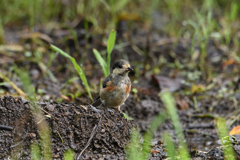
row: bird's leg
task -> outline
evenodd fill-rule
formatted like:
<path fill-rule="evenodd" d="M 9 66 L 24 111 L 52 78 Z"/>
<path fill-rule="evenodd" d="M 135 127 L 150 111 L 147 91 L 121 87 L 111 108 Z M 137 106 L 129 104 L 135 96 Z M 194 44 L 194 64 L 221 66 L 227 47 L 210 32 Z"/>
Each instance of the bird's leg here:
<path fill-rule="evenodd" d="M 120 112 L 121 112 L 120 107 L 122 106 L 118 106 L 118 109 L 116 109 Z"/>
<path fill-rule="evenodd" d="M 107 105 L 104 104 L 104 100 L 101 105 L 106 107 L 109 112 L 114 113 L 114 110 L 109 109 L 107 106 Z"/>
<path fill-rule="evenodd" d="M 110 109 L 105 105 L 103 104 L 107 109 L 109 112 L 114 113 L 114 110 Z"/>
<path fill-rule="evenodd" d="M 114 113 L 114 110 L 109 109 L 106 105 L 107 110 L 112 113 Z"/>

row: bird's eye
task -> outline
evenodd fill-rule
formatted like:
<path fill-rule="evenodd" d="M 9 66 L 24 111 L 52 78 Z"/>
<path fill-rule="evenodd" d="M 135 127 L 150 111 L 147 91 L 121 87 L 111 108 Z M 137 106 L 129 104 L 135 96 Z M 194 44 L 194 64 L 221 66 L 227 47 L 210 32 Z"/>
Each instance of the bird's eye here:
<path fill-rule="evenodd" d="M 122 68 L 124 67 L 120 65 L 119 67 L 118 65 L 118 68 Z"/>

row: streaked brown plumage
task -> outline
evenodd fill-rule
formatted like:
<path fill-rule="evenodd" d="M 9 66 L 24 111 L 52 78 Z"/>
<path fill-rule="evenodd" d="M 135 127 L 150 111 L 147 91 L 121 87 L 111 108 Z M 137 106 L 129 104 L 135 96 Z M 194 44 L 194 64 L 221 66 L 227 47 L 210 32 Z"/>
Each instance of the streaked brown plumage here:
<path fill-rule="evenodd" d="M 120 107 L 125 101 L 128 98 L 130 90 L 131 90 L 131 82 L 128 76 L 128 73 L 133 70 L 130 66 L 129 62 L 125 60 L 122 59 L 113 64 L 113 72 L 108 76 L 104 82 L 99 94 L 99 97 L 103 105 L 104 105 L 108 108 L 118 108 L 119 112 L 120 111 Z"/>

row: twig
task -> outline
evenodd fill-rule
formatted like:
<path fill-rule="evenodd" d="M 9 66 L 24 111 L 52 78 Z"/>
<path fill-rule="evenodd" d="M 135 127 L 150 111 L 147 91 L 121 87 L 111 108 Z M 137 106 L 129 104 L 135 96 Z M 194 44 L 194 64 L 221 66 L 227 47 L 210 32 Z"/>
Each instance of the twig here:
<path fill-rule="evenodd" d="M 199 124 L 190 124 L 188 125 L 188 129 L 192 129 L 197 128 L 197 129 L 202 128 L 214 128 L 214 124 L 212 123 L 201 123 Z"/>
<path fill-rule="evenodd" d="M 10 131 L 13 130 L 13 127 L 8 126 L 0 125 L 0 130 L 6 130 Z"/>
<path fill-rule="evenodd" d="M 112 133 L 113 133 L 122 128 L 125 124 L 125 123 L 115 129 Z"/>
<path fill-rule="evenodd" d="M 94 136 L 97 130 L 99 125 L 100 125 L 102 118 L 102 116 L 101 116 L 99 121 L 98 124 L 95 125 L 92 131 L 89 139 L 87 143 L 83 149 L 79 154 L 77 157 L 77 160 L 79 160 L 84 151 L 87 149 L 90 144 L 90 143 Z"/>
<path fill-rule="evenodd" d="M 25 135 L 23 139 L 21 139 L 23 140 L 9 147 L 12 148 L 13 148 L 19 145 L 24 142 L 28 137 L 29 139 L 29 134 Z"/>

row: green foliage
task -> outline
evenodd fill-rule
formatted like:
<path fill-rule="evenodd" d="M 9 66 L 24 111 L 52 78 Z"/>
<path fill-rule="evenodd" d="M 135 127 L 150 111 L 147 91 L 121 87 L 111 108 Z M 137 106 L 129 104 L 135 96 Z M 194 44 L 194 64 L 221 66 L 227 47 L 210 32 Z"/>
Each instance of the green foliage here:
<path fill-rule="evenodd" d="M 31 156 L 32 160 L 40 160 L 41 159 L 40 152 L 40 148 L 38 144 L 36 143 L 32 143 L 30 147 L 31 151 Z"/>
<path fill-rule="evenodd" d="M 91 100 L 93 100 L 90 90 L 90 88 L 87 81 L 85 74 L 82 69 L 77 63 L 75 59 L 69 55 L 68 54 L 57 47 L 53 45 L 50 45 L 50 47 L 52 50 L 57 52 L 66 57 L 70 59 L 74 66 L 74 67 L 78 73 L 82 81 L 85 86 L 89 96 Z"/>
<path fill-rule="evenodd" d="M 152 121 L 150 124 L 149 128 L 146 132 L 143 137 L 143 144 L 140 143 L 140 137 L 139 139 L 140 134 L 138 130 L 134 129 L 131 133 L 131 140 L 129 144 L 126 149 L 127 151 L 127 158 L 131 160 L 142 160 L 149 159 L 149 157 L 151 146 L 152 139 L 154 135 L 154 134 L 160 125 L 167 119 L 167 115 L 169 116 L 173 124 L 177 137 L 179 141 L 179 150 L 178 154 L 181 158 L 181 160 L 186 160 L 190 159 L 190 156 L 187 149 L 183 132 L 177 112 L 173 97 L 171 95 L 169 91 L 165 91 L 159 94 L 159 95 L 163 102 L 166 107 L 167 112 L 163 111 L 156 116 Z M 164 140 L 167 145 L 167 150 L 168 154 L 171 159 L 175 159 L 175 148 L 172 141 L 168 134 L 164 133 Z M 142 150 L 141 154 L 139 151 Z"/>
<path fill-rule="evenodd" d="M 74 154 L 75 154 L 73 150 L 72 150 L 69 149 L 65 151 L 64 156 L 64 160 L 74 160 Z"/>
<path fill-rule="evenodd" d="M 224 37 L 226 42 L 226 44 L 230 44 L 231 40 L 231 39 L 235 39 L 235 36 L 233 35 L 237 29 L 237 27 L 233 27 L 236 25 L 238 12 L 239 12 L 239 5 L 236 1 L 232 3 L 231 2 L 230 11 L 225 12 L 225 20 L 224 22 L 223 20 L 221 25 L 222 25 L 224 29 L 222 31 L 222 37 Z"/>
<path fill-rule="evenodd" d="M 100 64 L 102 68 L 105 78 L 110 74 L 110 70 L 111 54 L 115 44 L 116 36 L 116 31 L 112 30 L 110 33 L 108 40 L 107 47 L 107 63 L 104 59 L 99 52 L 95 49 L 93 49 L 93 52 L 96 58 Z"/>
<path fill-rule="evenodd" d="M 219 118 L 215 118 L 216 122 L 216 126 L 218 131 L 219 137 L 221 139 L 223 147 L 224 155 L 225 160 L 236 160 L 236 158 L 233 148 L 232 144 L 231 137 L 230 138 L 228 132 L 225 119 L 223 118 L 217 117 Z"/>
<path fill-rule="evenodd" d="M 142 158 L 141 154 L 140 153 L 142 152 L 140 152 L 142 148 L 141 149 L 140 138 L 140 133 L 137 128 L 133 128 L 131 131 L 131 139 L 128 146 L 127 147 L 127 159 L 132 160 L 141 160 Z"/>
<path fill-rule="evenodd" d="M 35 0 L 30 0 L 29 3 L 30 1 L 29 5 L 30 11 L 29 16 L 30 14 L 30 27 L 32 32 L 34 32 L 34 27 L 35 13 Z"/>
<path fill-rule="evenodd" d="M 100 64 L 102 68 L 105 78 L 108 76 L 108 70 L 106 69 L 108 69 L 107 65 L 105 61 L 102 57 L 100 53 L 95 49 L 93 49 L 93 52 L 96 58 Z"/>
<path fill-rule="evenodd" d="M 175 155 L 175 149 L 173 141 L 169 134 L 170 133 L 165 132 L 163 135 L 164 143 L 166 147 L 167 151 L 166 149 L 168 155 L 171 160 L 174 160 L 175 158 L 174 159 Z"/>
<path fill-rule="evenodd" d="M 125 113 L 121 111 L 122 115 L 123 113 L 124 118 L 126 118 L 128 120 L 133 120 L 133 118 L 129 116 Z"/>
<path fill-rule="evenodd" d="M 188 19 L 187 24 L 191 25 L 194 29 L 194 34 L 193 39 L 198 39 L 200 45 L 201 57 L 201 61 L 205 61 L 206 55 L 206 49 L 207 45 L 210 35 L 214 30 L 215 25 L 215 21 L 212 18 L 212 12 L 210 11 L 206 14 L 196 11 L 195 13 L 196 17 L 196 20 L 189 20 Z M 192 57 L 193 55 L 193 53 L 191 53 Z M 195 43 L 191 44 L 194 45 L 195 45 Z M 193 50 L 191 51 L 193 52 Z"/>
<path fill-rule="evenodd" d="M 112 9 L 115 13 L 122 10 L 129 2 L 131 0 L 125 0 L 117 1 L 111 0 L 111 7 Z"/>
<path fill-rule="evenodd" d="M 149 128 L 144 135 L 143 138 L 144 141 L 142 145 L 140 142 L 140 132 L 135 128 L 134 127 L 131 131 L 131 140 L 128 145 L 126 149 L 127 151 L 127 159 L 132 160 L 143 160 L 148 159 L 150 152 L 152 139 L 154 134 L 159 126 L 166 120 L 166 114 L 163 110 L 163 112 L 159 113 L 150 124 L 150 126 Z M 141 153 L 138 152 L 141 150 Z"/>
<path fill-rule="evenodd" d="M 22 83 L 23 87 L 23 89 L 28 96 L 27 97 L 30 101 L 30 107 L 37 123 L 37 126 L 40 132 L 39 134 L 41 139 L 41 150 L 39 150 L 40 147 L 36 144 L 31 145 L 31 154 L 34 160 L 35 159 L 39 159 L 40 155 L 40 151 L 41 151 L 43 159 L 46 159 L 51 160 L 52 158 L 51 148 L 50 139 L 50 130 L 44 116 L 43 115 L 40 108 L 35 102 L 36 98 L 35 97 L 35 91 L 30 78 L 27 71 L 23 69 L 19 69 L 19 68 L 15 66 L 14 69 L 18 75 Z"/>
<path fill-rule="evenodd" d="M 173 124 L 177 137 L 179 141 L 179 154 L 182 160 L 186 160 L 190 159 L 190 158 L 185 141 L 185 140 L 182 128 L 179 117 L 177 113 L 176 107 L 174 101 L 174 100 L 169 91 L 165 91 L 159 94 L 159 95 L 163 102 L 166 107 L 167 112 L 170 117 L 171 120 Z"/>
<path fill-rule="evenodd" d="M 228 16 L 231 22 L 234 22 L 236 19 L 238 14 L 239 8 L 239 4 L 238 6 L 237 2 L 232 2 L 234 3 L 231 3 L 230 15 Z"/>
<path fill-rule="evenodd" d="M 4 38 L 4 30 L 1 16 L 0 14 L 0 43 L 2 43 Z"/>
<path fill-rule="evenodd" d="M 169 0 L 171 1 L 167 0 L 164 0 L 167 5 L 167 7 L 172 15 L 172 18 L 180 18 L 178 17 L 182 15 L 181 12 L 181 8 L 182 2 L 177 0 Z"/>
<path fill-rule="evenodd" d="M 194 32 L 192 36 L 192 44 L 191 51 L 190 51 L 192 63 L 195 63 L 196 57 L 194 59 L 194 55 L 196 42 L 198 42 L 198 44 L 200 48 L 200 53 L 198 57 L 200 59 L 200 63 L 197 64 L 201 71 L 203 79 L 207 80 L 207 78 L 210 78 L 210 69 L 206 70 L 205 65 L 206 67 L 207 59 L 207 46 L 211 35 L 217 27 L 217 24 L 212 14 L 212 10 L 207 10 L 207 12 L 195 11 L 195 19 L 191 19 L 186 22 L 186 26 L 187 24 L 189 25 L 192 27 L 193 27 Z"/>
<path fill-rule="evenodd" d="M 2 16 L 3 24 L 12 23 L 19 23 L 19 20 L 25 22 L 30 22 L 30 24 L 32 30 L 34 25 L 36 20 L 37 24 L 38 24 L 42 22 L 49 22 L 51 18 L 52 18 L 57 15 L 60 11 L 61 7 L 61 3 L 53 1 L 53 0 L 46 1 L 40 0 L 33 0 L 35 1 L 30 0 L 20 1 L 10 0 L 8 1 L 2 1 L 0 5 L 0 9 L 1 11 L 0 16 Z M 69 7 L 65 10 L 69 11 Z M 44 13 L 43 11 L 44 8 Z"/>
<path fill-rule="evenodd" d="M 149 128 L 146 132 L 143 137 L 144 139 L 142 150 L 143 152 L 143 157 L 144 159 L 148 158 L 150 153 L 149 152 L 151 148 L 151 145 L 152 139 L 159 126 L 165 121 L 167 117 L 165 116 L 167 115 L 165 111 L 163 111 L 157 115 L 152 121 L 150 124 Z"/>
<path fill-rule="evenodd" d="M 16 66 L 15 65 L 14 70 L 18 75 L 22 83 L 23 89 L 26 94 L 27 92 L 27 97 L 30 101 L 34 101 L 36 100 L 35 95 L 35 90 L 33 85 L 32 84 L 31 80 L 27 71 L 27 70 L 22 68 L 20 69 Z"/>

